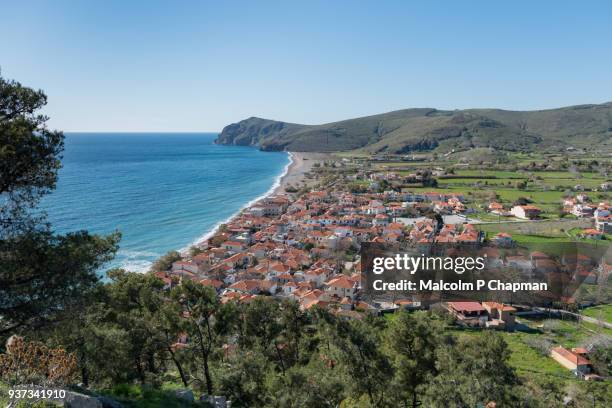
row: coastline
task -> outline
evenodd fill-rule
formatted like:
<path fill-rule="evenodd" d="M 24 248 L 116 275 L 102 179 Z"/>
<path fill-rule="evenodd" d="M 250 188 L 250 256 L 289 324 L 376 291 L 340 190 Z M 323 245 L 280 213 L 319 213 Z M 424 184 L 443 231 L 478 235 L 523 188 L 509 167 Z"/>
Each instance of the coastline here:
<path fill-rule="evenodd" d="M 289 178 L 294 179 L 290 176 L 295 174 L 296 170 L 302 166 L 296 165 L 296 161 L 304 161 L 301 158 L 296 160 L 296 156 L 300 155 L 293 152 L 288 152 L 289 163 L 286 164 L 281 174 L 275 178 L 275 180 L 271 187 L 263 194 L 251 200 L 244 205 L 237 211 L 229 217 L 224 220 L 219 222 L 201 236 L 196 239 L 190 244 L 184 248 L 177 250 L 183 255 L 188 255 L 189 249 L 193 246 L 201 246 L 207 243 L 205 242 L 217 233 L 221 225 L 229 223 L 246 209 L 251 207 L 256 203 L 268 197 L 279 194 L 284 191 L 284 189 L 287 185 L 287 179 Z"/>
<path fill-rule="evenodd" d="M 298 187 L 307 182 L 306 174 L 310 172 L 313 166 L 325 156 L 318 153 L 293 152 L 289 152 L 291 161 L 287 169 L 280 178 L 278 184 L 274 189 L 270 195 L 285 194 L 285 189 L 289 186 Z"/>
<path fill-rule="evenodd" d="M 186 247 L 179 250 L 182 255 L 188 255 L 189 249 L 193 246 L 203 246 L 207 240 L 216 234 L 221 225 L 229 223 L 246 209 L 250 208 L 258 202 L 268 197 L 281 194 L 285 194 L 285 189 L 289 186 L 299 186 L 309 183 L 305 175 L 310 172 L 315 163 L 321 162 L 326 159 L 328 155 L 323 153 L 299 152 L 287 152 L 290 161 L 284 168 L 282 173 L 276 178 L 270 189 L 260 196 L 250 201 L 243 206 L 235 213 L 226 219 L 217 223 L 215 226 L 199 237 Z"/>

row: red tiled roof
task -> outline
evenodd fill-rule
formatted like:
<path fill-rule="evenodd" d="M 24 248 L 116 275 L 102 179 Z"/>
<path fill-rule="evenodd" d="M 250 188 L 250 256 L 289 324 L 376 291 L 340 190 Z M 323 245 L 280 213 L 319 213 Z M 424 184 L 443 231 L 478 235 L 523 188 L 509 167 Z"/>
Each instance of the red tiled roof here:
<path fill-rule="evenodd" d="M 583 357 L 573 353 L 570 351 L 560 346 L 552 349 L 552 352 L 556 352 L 557 354 L 561 356 L 565 359 L 577 365 L 588 365 L 591 363 L 587 359 Z"/>
<path fill-rule="evenodd" d="M 485 311 L 485 310 L 481 304 L 477 302 L 471 301 L 466 301 L 464 302 L 449 302 L 448 304 L 455 310 L 459 312 L 468 312 Z"/>

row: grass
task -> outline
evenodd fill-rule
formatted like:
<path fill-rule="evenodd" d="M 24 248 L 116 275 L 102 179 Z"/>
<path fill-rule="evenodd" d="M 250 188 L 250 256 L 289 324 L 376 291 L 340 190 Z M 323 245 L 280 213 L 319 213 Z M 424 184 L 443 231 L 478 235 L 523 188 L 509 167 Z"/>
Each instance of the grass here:
<path fill-rule="evenodd" d="M 612 305 L 608 304 L 606 305 L 602 305 L 590 307 L 581 311 L 583 315 L 606 321 L 607 322 L 612 324 Z"/>
<path fill-rule="evenodd" d="M 612 330 L 600 328 L 594 325 L 566 320 L 553 320 L 554 324 L 550 330 L 544 331 L 540 328 L 545 320 L 537 319 L 520 319 L 520 323 L 524 324 L 532 330 L 528 332 L 523 331 L 509 332 L 499 332 L 507 343 L 510 351 L 509 363 L 517 372 L 519 376 L 530 377 L 538 377 L 545 376 L 552 380 L 559 381 L 566 383 L 571 382 L 582 384 L 581 380 L 577 379 L 573 374 L 548 356 L 528 345 L 530 339 L 538 338 L 547 339 L 554 345 L 561 345 L 567 348 L 575 347 L 587 343 L 590 337 L 600 334 L 612 336 Z M 485 330 L 467 330 L 449 329 L 459 336 L 482 336 Z"/>
<path fill-rule="evenodd" d="M 562 241 L 570 241 L 574 239 L 570 237 L 564 232 L 570 229 L 582 227 L 589 220 L 554 220 L 534 222 L 505 222 L 477 225 L 478 229 L 485 232 L 494 234 L 500 232 L 505 232 L 513 235 L 517 234 L 522 235 L 555 238 L 562 238 Z"/>
<path fill-rule="evenodd" d="M 512 333 L 506 332 L 500 332 L 507 343 L 511 353 L 509 361 L 510 366 L 517 370 L 519 375 L 533 375 L 533 374 L 550 376 L 567 381 L 577 380 L 575 376 L 568 370 L 557 363 L 551 358 L 542 354 L 526 344 L 524 341 L 529 336 L 537 336 L 541 334 L 532 334 L 517 332 Z M 463 331 L 458 335 L 463 336 L 481 336 L 485 331 L 479 330 L 477 331 Z"/>

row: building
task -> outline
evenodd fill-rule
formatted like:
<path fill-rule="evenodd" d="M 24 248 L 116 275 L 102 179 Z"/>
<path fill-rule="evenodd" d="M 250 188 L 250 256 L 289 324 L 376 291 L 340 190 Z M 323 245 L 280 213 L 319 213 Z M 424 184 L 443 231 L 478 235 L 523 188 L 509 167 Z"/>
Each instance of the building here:
<path fill-rule="evenodd" d="M 541 211 L 538 207 L 531 205 L 516 205 L 511 210 L 511 214 L 516 217 L 522 219 L 536 219 L 540 215 Z"/>
<path fill-rule="evenodd" d="M 508 247 L 512 246 L 514 242 L 511 235 L 507 233 L 503 232 L 500 232 L 493 237 L 491 241 L 496 245 L 500 246 L 501 247 Z"/>
<path fill-rule="evenodd" d="M 448 302 L 447 308 L 452 315 L 456 317 L 459 322 L 470 325 L 483 325 L 488 320 L 487 317 L 485 308 L 480 303 L 473 301 L 456 301 L 454 302 Z"/>
<path fill-rule="evenodd" d="M 596 229 L 585 229 L 580 233 L 580 237 L 586 239 L 596 239 L 598 240 L 603 238 L 603 232 Z"/>
<path fill-rule="evenodd" d="M 577 375 L 582 375 L 589 374 L 591 370 L 591 365 L 588 359 L 585 358 L 586 350 L 581 348 L 573 348 L 571 351 L 559 346 L 551 349 L 551 357 L 564 367 L 570 370 Z"/>
<path fill-rule="evenodd" d="M 612 233 L 612 216 L 609 216 L 605 217 L 596 217 L 595 220 L 595 225 L 597 230 L 608 234 Z"/>
<path fill-rule="evenodd" d="M 345 297 L 349 297 L 350 299 L 354 299 L 357 292 L 358 284 L 350 279 L 346 275 L 342 275 L 332 279 L 325 284 L 325 291 L 331 295 L 336 295 L 341 299 Z"/>
<path fill-rule="evenodd" d="M 496 328 L 500 328 L 513 329 L 515 325 L 515 317 L 516 309 L 513 307 L 495 302 L 483 302 L 482 305 L 487 312 L 489 316 L 490 320 L 486 322 L 486 327 Z"/>

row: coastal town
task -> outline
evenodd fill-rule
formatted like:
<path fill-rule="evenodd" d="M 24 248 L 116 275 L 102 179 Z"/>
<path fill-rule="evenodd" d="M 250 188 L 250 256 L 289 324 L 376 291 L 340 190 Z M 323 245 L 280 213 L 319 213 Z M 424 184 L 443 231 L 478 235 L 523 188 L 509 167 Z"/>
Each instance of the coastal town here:
<path fill-rule="evenodd" d="M 0 408 L 612 408 L 612 83 L 610 79 L 612 2 L 319 2 L 136 2 L 6 1 L 2 4 L 0 83 Z"/>
<path fill-rule="evenodd" d="M 260 200 L 219 227 L 210 238 L 194 247 L 171 264 L 168 269 L 154 271 L 168 289 L 189 280 L 214 288 L 222 302 L 248 302 L 259 296 L 295 301 L 303 311 L 321 307 L 344 319 L 362 319 L 366 314 L 379 315 L 402 309 L 413 310 L 440 306 L 461 325 L 486 329 L 514 330 L 518 328 L 517 315 L 538 313 L 495 301 L 455 301 L 432 305 L 413 296 L 373 299 L 364 295 L 360 247 L 364 243 L 378 243 L 392 247 L 436 243 L 480 246 L 483 242 L 495 248 L 508 248 L 517 245 L 512 233 L 501 231 L 493 233 L 483 227 L 501 225 L 479 220 L 474 200 L 463 193 L 428 190 L 427 186 L 437 186 L 435 171 L 419 170 L 403 175 L 394 171 L 362 170 L 363 164 L 355 165 L 350 161 L 331 156 L 315 159 L 292 154 L 294 162 L 280 187 L 271 195 Z M 594 201 L 583 190 L 566 196 L 560 204 L 567 215 L 548 222 L 584 226 L 573 237 L 584 242 L 609 242 L 612 220 L 608 200 Z M 481 204 L 489 215 L 510 220 L 506 225 L 523 227 L 530 224 L 547 225 L 539 207 L 522 198 L 510 207 L 492 198 L 488 203 Z M 586 287 L 597 288 L 608 281 L 612 268 L 609 258 L 593 260 L 579 259 L 575 278 Z M 551 357 L 583 379 L 600 378 L 590 371 L 586 349 L 567 349 L 559 344 L 549 352 Z M 548 255 L 535 251 L 525 256 L 509 256 L 499 259 L 501 269 L 544 268 L 553 261 Z M 582 298 L 576 292 L 576 297 L 567 297 L 549 306 L 572 314 L 578 307 L 595 304 L 597 300 Z M 397 189 L 397 183 L 422 183 L 422 189 Z M 607 195 L 610 183 L 602 183 L 599 190 Z M 610 329 L 612 324 L 593 319 Z"/>

